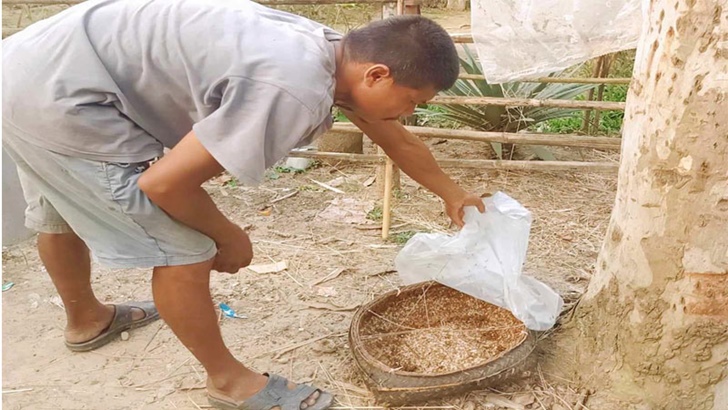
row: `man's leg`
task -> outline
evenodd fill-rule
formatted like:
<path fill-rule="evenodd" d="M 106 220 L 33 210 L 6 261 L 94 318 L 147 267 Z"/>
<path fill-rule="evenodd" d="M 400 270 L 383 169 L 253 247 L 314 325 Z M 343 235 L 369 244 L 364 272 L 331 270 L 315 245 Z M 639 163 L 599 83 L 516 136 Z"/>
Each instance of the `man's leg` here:
<path fill-rule="evenodd" d="M 64 304 L 67 317 L 67 324 L 65 332 L 65 339 L 71 343 L 79 343 L 93 339 L 109 326 L 114 314 L 114 306 L 102 304 L 94 295 L 90 282 L 90 263 L 89 250 L 86 245 L 74 232 L 56 234 L 40 233 L 38 237 L 38 248 L 41 259 L 53 282 Z M 134 308 L 132 317 L 136 320 L 144 317 L 144 312 Z"/>
<path fill-rule="evenodd" d="M 161 316 L 180 340 L 202 364 L 209 376 L 208 386 L 239 402 L 251 396 L 266 386 L 267 378 L 247 368 L 233 357 L 223 342 L 209 289 L 209 277 L 213 259 L 202 263 L 180 266 L 158 267 L 154 268 L 153 291 L 156 306 Z M 301 408 L 314 403 L 319 393 L 314 393 Z"/>

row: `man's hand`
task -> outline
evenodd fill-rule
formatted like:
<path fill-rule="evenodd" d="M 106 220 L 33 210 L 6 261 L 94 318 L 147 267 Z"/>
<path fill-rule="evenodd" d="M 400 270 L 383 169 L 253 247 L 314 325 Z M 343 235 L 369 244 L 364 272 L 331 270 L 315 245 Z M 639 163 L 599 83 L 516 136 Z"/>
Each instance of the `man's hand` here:
<path fill-rule="evenodd" d="M 252 244 L 246 232 L 242 229 L 235 225 L 232 236 L 217 243 L 218 251 L 214 261 L 213 269 L 219 272 L 235 273 L 250 264 L 253 258 L 253 251 Z"/>
<path fill-rule="evenodd" d="M 453 199 L 448 202 L 446 200 L 446 212 L 451 219 L 458 227 L 462 228 L 464 225 L 464 207 L 471 206 L 475 206 L 481 213 L 485 212 L 485 207 L 481 198 L 477 195 L 465 193 L 463 196 Z"/>
<path fill-rule="evenodd" d="M 392 120 L 375 122 L 366 122 L 349 111 L 341 110 L 345 115 L 374 142 L 381 147 L 394 162 L 406 173 L 416 181 L 437 195 L 445 201 L 447 214 L 460 228 L 464 225 L 463 219 L 465 206 L 476 206 L 481 212 L 485 211 L 481 199 L 475 195 L 469 194 L 461 188 L 444 173 L 427 147 L 420 139 L 412 134 L 401 124 L 397 121 Z"/>

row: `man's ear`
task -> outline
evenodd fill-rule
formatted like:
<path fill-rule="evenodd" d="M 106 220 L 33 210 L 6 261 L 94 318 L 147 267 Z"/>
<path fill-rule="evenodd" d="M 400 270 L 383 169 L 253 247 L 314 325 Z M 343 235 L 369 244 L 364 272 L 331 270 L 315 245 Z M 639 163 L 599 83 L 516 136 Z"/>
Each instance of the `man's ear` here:
<path fill-rule="evenodd" d="M 368 86 L 372 86 L 382 81 L 392 81 L 391 72 L 388 66 L 381 64 L 374 64 L 368 68 L 365 72 L 365 84 Z"/>

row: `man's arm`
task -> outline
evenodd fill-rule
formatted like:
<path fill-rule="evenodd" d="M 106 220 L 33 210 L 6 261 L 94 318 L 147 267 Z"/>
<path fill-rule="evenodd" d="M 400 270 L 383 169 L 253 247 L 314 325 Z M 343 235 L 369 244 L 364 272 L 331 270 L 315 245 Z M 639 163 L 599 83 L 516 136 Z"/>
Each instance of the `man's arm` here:
<path fill-rule="evenodd" d="M 214 270 L 233 273 L 248 265 L 252 259 L 252 246 L 246 233 L 237 225 L 227 219 L 218 209 L 210 197 L 201 185 L 208 180 L 222 172 L 223 168 L 202 145 L 193 132 L 190 132 L 166 155 L 142 174 L 138 182 L 140 189 L 157 205 L 175 219 L 213 239 L 218 246 L 218 255 L 215 261 Z"/>
<path fill-rule="evenodd" d="M 459 226 L 463 226 L 463 206 L 475 206 L 484 213 L 484 207 L 480 197 L 470 194 L 464 190 L 443 172 L 428 148 L 420 139 L 405 129 L 403 125 L 397 121 L 366 122 L 349 112 L 344 111 L 345 115 L 373 141 L 383 149 L 390 158 L 409 176 L 444 200 L 446 204 L 448 215 Z"/>

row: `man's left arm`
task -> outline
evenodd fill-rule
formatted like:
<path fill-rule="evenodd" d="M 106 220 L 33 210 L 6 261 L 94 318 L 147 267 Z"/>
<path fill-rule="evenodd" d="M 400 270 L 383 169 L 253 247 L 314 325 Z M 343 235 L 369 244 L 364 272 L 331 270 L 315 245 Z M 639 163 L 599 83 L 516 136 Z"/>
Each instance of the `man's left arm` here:
<path fill-rule="evenodd" d="M 464 190 L 448 176 L 441 169 L 427 146 L 417 137 L 405 129 L 403 125 L 397 121 L 366 122 L 351 113 L 345 112 L 348 118 L 374 142 L 381 147 L 392 160 L 410 177 L 437 195 L 445 201 L 448 215 L 458 226 L 463 227 L 464 206 L 476 206 L 482 213 L 485 209 L 481 198 Z"/>

